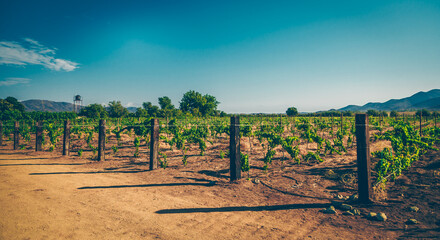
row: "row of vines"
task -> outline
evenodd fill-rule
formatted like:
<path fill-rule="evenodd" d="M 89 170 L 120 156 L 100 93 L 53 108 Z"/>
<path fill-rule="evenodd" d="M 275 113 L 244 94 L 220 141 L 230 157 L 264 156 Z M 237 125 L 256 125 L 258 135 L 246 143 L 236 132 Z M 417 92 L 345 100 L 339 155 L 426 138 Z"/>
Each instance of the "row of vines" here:
<path fill-rule="evenodd" d="M 251 161 L 261 161 L 263 165 L 262 169 L 266 172 L 274 161 L 289 161 L 299 164 L 313 164 L 322 162 L 330 155 L 343 155 L 356 146 L 354 117 L 324 117 L 320 118 L 312 117 L 284 117 L 276 118 L 247 116 L 240 118 L 240 133 L 242 144 L 242 171 L 246 172 L 250 170 Z M 391 142 L 391 147 L 371 153 L 378 161 L 373 161 L 376 178 L 376 184 L 383 183 L 398 176 L 429 150 L 436 150 L 435 146 L 440 143 L 440 129 L 436 125 L 436 120 L 425 119 L 420 133 L 419 122 L 412 119 L 376 118 L 370 116 L 370 142 L 387 141 Z M 189 158 L 197 151 L 198 155 L 203 156 L 208 152 L 223 159 L 229 155 L 227 145 L 230 129 L 229 118 L 160 119 L 160 165 L 165 169 L 168 165 L 169 154 L 178 155 L 184 167 L 188 164 Z M 139 158 L 142 154 L 139 148 L 148 149 L 150 140 L 150 119 L 140 118 L 123 118 L 119 119 L 108 119 L 106 123 L 106 142 L 108 154 L 116 155 L 120 149 L 134 149 L 130 157 Z M 84 151 L 93 153 L 91 158 L 95 158 L 97 149 L 96 144 L 98 129 L 98 120 L 83 118 L 71 120 L 71 152 L 76 152 L 80 157 Z M 50 151 L 61 149 L 60 144 L 63 133 L 63 121 L 46 121 L 43 125 L 43 143 L 45 150 Z M 19 131 L 21 138 L 21 148 L 32 148 L 33 141 L 36 129 L 34 121 L 24 121 L 20 123 Z M 3 125 L 3 139 L 12 141 L 13 123 L 6 121 Z M 217 147 L 223 143 L 224 147 Z"/>

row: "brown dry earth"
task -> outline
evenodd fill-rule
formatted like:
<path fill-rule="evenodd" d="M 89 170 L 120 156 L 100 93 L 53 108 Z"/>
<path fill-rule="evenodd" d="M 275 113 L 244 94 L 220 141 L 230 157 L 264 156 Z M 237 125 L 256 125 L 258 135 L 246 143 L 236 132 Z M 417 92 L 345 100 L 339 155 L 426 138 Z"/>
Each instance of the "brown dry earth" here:
<path fill-rule="evenodd" d="M 335 216 L 318 212 L 329 204 L 336 194 L 348 196 L 356 192 L 354 187 L 344 181 L 325 178 L 326 170 L 331 169 L 340 176 L 355 171 L 352 153 L 338 159 L 328 160 L 321 164 L 272 166 L 275 170 L 260 174 L 257 181 L 243 179 L 236 183 L 228 182 L 228 160 L 212 156 L 191 157 L 187 166 L 183 167 L 179 159 L 170 159 L 170 166 L 166 169 L 148 170 L 147 159 L 128 159 L 97 162 L 75 156 L 60 157 L 60 153 L 36 152 L 29 150 L 12 151 L 10 146 L 0 146 L 0 239 L 361 239 L 438 238 L 440 221 L 440 178 L 438 153 L 430 153 L 399 180 L 390 184 L 387 201 L 379 202 L 366 206 L 356 206 L 364 215 L 370 211 L 387 213 L 387 222 L 370 221 L 363 216 L 345 216 L 339 211 Z M 416 225 L 406 225 L 405 220 L 415 217 L 420 223 Z M 408 211 L 408 207 L 417 205 L 421 210 L 416 213 Z"/>

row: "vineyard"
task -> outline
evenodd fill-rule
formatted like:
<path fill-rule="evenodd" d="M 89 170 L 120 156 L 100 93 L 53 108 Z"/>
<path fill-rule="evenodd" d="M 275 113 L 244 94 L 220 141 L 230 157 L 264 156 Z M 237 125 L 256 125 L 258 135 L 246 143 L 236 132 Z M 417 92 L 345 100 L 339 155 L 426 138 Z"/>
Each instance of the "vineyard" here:
<path fill-rule="evenodd" d="M 241 170 L 249 180 L 268 174 L 273 170 L 286 169 L 298 165 L 309 165 L 319 164 L 337 156 L 353 156 L 351 152 L 356 146 L 355 122 L 353 117 L 248 117 L 240 118 L 239 130 L 241 155 Z M 437 126 L 437 119 L 423 119 L 409 118 L 400 119 L 392 118 L 370 117 L 369 121 L 370 141 L 374 146 L 372 149 L 374 177 L 374 186 L 396 178 L 415 161 L 428 150 L 437 150 L 435 146 L 440 143 L 440 130 Z M 192 160 L 196 155 L 212 160 L 217 159 L 223 160 L 229 158 L 230 118 L 158 119 L 159 133 L 158 158 L 159 166 L 165 169 L 170 166 L 184 168 L 189 164 L 197 164 Z M 119 160 L 127 158 L 133 161 L 149 162 L 151 133 L 151 119 L 141 118 L 118 118 L 107 120 L 105 124 L 105 148 L 103 152 L 106 160 Z M 18 123 L 19 143 L 15 148 L 24 149 L 35 149 L 36 143 L 37 123 L 41 124 L 41 150 L 53 152 L 63 152 L 63 135 L 65 126 L 63 121 L 46 121 L 42 122 L 25 121 Z M 99 121 L 95 119 L 81 118 L 69 120 L 69 143 L 67 152 L 78 157 L 93 160 L 98 160 Z M 2 124 L 3 142 L 14 142 L 14 122 L 6 122 Z"/>
<path fill-rule="evenodd" d="M 47 203 L 56 214 L 36 213 L 43 222 L 52 222 L 54 218 L 76 222 L 76 212 L 91 220 L 82 230 L 94 226 L 95 214 L 101 219 L 111 219 L 130 231 L 130 239 L 146 236 L 142 226 L 159 224 L 164 230 L 151 229 L 147 231 L 172 239 L 177 237 L 166 234 L 177 232 L 181 238 L 192 239 L 205 230 L 208 238 L 215 238 L 226 227 L 231 230 L 221 238 L 228 239 L 234 236 L 245 239 L 255 236 L 259 238 L 285 238 L 291 236 L 327 236 L 329 231 L 342 238 L 359 238 L 361 232 L 372 232 L 375 237 L 415 236 L 420 237 L 437 235 L 436 227 L 440 222 L 438 211 L 438 190 L 440 185 L 438 165 L 439 129 L 436 118 L 429 119 L 407 116 L 403 118 L 368 117 L 368 125 L 357 122 L 357 116 L 323 117 L 284 117 L 241 116 L 229 118 L 117 118 L 99 119 L 79 118 L 37 121 L 4 122 L 0 123 L 2 158 L 1 170 L 11 169 L 2 173 L 2 188 L 20 186 L 21 179 L 29 179 L 29 190 L 20 193 L 26 196 L 41 195 L 42 199 L 32 201 L 40 204 Z M 370 182 L 372 189 L 371 197 L 374 203 L 365 205 L 351 201 L 361 197 L 361 173 L 367 168 L 359 166 L 361 140 L 358 129 L 364 129 L 367 134 Z M 335 201 L 346 202 L 356 207 L 337 216 L 328 214 L 330 203 L 337 206 Z M 367 215 L 374 211 L 387 213 L 387 222 L 372 221 Z M 126 233 L 112 231 L 100 237 L 118 236 L 127 239 Z M 19 202 L 12 199 L 15 195 L 7 195 L 1 204 Z M 416 218 L 421 223 L 413 226 L 407 225 L 408 218 Z M 415 205 L 422 210 L 416 213 L 407 210 Z M 13 160 L 15 154 L 24 154 L 23 160 Z M 45 193 L 49 186 L 57 186 L 55 192 Z M 57 229 L 51 228 L 52 234 L 59 234 Z M 140 213 L 141 218 L 134 217 L 132 213 Z M 144 215 L 154 222 L 145 222 Z M 90 233 L 85 232 L 85 238 L 91 238 Z M 65 207 L 71 210 L 66 213 L 62 212 Z M 21 177 L 13 180 L 14 173 Z M 150 159 L 156 159 L 156 167 Z M 273 226 L 265 230 L 261 226 Z M 73 234 L 79 234 L 74 230 L 68 230 Z M 194 230 L 187 236 L 189 228 Z M 230 223 L 237 225 L 231 229 Z"/>

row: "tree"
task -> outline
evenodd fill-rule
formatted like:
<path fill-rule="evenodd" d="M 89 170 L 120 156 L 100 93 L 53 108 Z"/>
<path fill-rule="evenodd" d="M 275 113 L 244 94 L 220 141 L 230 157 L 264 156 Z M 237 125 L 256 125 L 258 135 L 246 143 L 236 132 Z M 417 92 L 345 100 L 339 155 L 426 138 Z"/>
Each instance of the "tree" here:
<path fill-rule="evenodd" d="M 148 113 L 147 110 L 146 110 L 142 108 L 137 108 L 136 111 L 135 116 L 139 118 L 140 117 L 148 117 Z"/>
<path fill-rule="evenodd" d="M 173 110 L 175 108 L 173 104 L 172 103 L 170 98 L 166 96 L 162 97 L 159 97 L 158 100 L 160 107 L 163 110 Z"/>
<path fill-rule="evenodd" d="M 367 110 L 366 114 L 369 116 L 371 116 L 376 117 L 380 115 L 380 112 L 376 110 L 370 109 L 371 110 Z"/>
<path fill-rule="evenodd" d="M 91 104 L 87 106 L 83 108 L 82 108 L 79 114 L 81 116 L 85 116 L 89 118 L 103 118 L 107 117 L 107 112 L 103 106 L 99 104 Z"/>
<path fill-rule="evenodd" d="M 190 91 L 189 91 L 184 94 L 180 103 L 180 107 L 178 108 L 184 112 L 189 112 L 195 116 L 200 115 L 204 116 L 211 115 L 217 110 L 217 107 L 219 103 L 214 96 L 208 95 L 209 94 L 203 95 L 198 92 L 192 90 Z"/>
<path fill-rule="evenodd" d="M 25 106 L 16 99 L 17 98 L 11 97 L 10 96 L 4 99 L 0 99 L 0 110 L 3 111 L 11 111 L 16 110 L 20 112 L 24 112 L 25 110 Z"/>
<path fill-rule="evenodd" d="M 420 109 L 422 110 L 419 110 L 416 112 L 416 116 L 419 117 L 420 117 L 420 115 L 421 113 L 423 117 L 430 117 L 431 115 L 431 114 L 428 110 L 424 109 Z"/>
<path fill-rule="evenodd" d="M 394 110 L 390 112 L 390 117 L 396 118 L 397 116 L 398 118 L 398 114 L 399 115 L 397 111 Z"/>
<path fill-rule="evenodd" d="M 124 107 L 122 105 L 120 101 L 111 101 L 113 102 L 109 102 L 108 112 L 110 117 L 117 118 L 123 117 L 129 114 L 128 110 Z"/>
<path fill-rule="evenodd" d="M 149 116 L 154 117 L 158 114 L 159 108 L 159 107 L 154 105 L 150 102 L 144 102 L 142 105 L 143 107 L 147 112 Z"/>
<path fill-rule="evenodd" d="M 289 107 L 286 111 L 287 116 L 292 116 L 290 117 L 297 116 L 298 114 L 297 108 L 293 107 Z"/>

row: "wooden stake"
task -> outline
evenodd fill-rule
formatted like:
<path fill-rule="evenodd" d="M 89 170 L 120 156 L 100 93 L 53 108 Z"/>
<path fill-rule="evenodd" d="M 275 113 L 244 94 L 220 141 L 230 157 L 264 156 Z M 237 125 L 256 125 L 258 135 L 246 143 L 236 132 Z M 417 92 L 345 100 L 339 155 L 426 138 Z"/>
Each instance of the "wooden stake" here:
<path fill-rule="evenodd" d="M 240 148 L 239 121 L 239 116 L 232 116 L 231 118 L 230 131 L 230 179 L 231 181 L 235 181 L 241 178 L 241 159 Z"/>
<path fill-rule="evenodd" d="M 157 168 L 158 164 L 158 160 L 159 140 L 159 124 L 158 119 L 152 119 L 151 122 L 151 130 L 150 149 L 150 170 L 153 170 Z"/>
<path fill-rule="evenodd" d="M 356 129 L 357 151 L 357 157 L 358 179 L 358 190 L 359 202 L 363 203 L 367 203 L 371 202 L 371 195 L 372 191 L 371 186 L 371 170 L 369 140 L 369 126 L 368 116 L 365 114 L 355 114 L 356 124 Z"/>
<path fill-rule="evenodd" d="M 105 161 L 105 127 L 106 129 L 105 123 L 106 123 L 105 119 L 100 119 L 99 124 L 99 129 L 98 148 L 98 156 L 97 160 L 100 161 Z"/>

